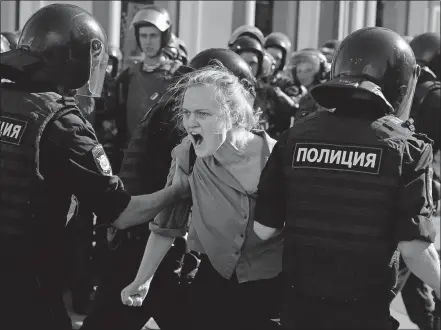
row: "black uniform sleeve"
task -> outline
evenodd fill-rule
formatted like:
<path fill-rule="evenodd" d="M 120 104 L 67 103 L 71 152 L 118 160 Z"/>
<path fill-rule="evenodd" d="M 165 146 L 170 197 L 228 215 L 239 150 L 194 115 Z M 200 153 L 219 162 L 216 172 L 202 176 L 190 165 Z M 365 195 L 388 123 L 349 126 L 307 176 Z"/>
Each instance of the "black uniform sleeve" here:
<path fill-rule="evenodd" d="M 433 157 L 432 152 L 432 146 L 420 140 L 411 140 L 406 143 L 403 154 L 402 175 L 403 180 L 399 192 L 399 208 L 400 210 L 395 223 L 394 233 L 397 241 L 403 241 L 420 240 L 434 243 L 436 233 L 434 225 L 432 221 L 433 210 L 432 187 L 432 179 L 433 175 L 432 162 Z"/>
<path fill-rule="evenodd" d="M 103 148 L 98 142 L 91 124 L 74 113 L 68 113 L 49 123 L 44 132 L 40 147 L 40 155 L 41 171 L 49 186 L 73 194 L 79 199 L 80 203 L 88 204 L 89 208 L 98 216 L 109 222 L 113 222 L 127 206 L 130 201 L 131 197 L 123 188 L 122 182 L 117 176 L 113 176 L 111 167 Z"/>
<path fill-rule="evenodd" d="M 272 152 L 261 174 L 258 186 L 258 194 L 255 212 L 255 220 L 263 225 L 274 228 L 283 228 L 285 217 L 285 207 L 286 199 L 284 195 L 285 191 L 284 187 L 285 181 L 283 173 L 283 169 L 282 156 L 287 143 L 288 130 L 284 132 L 274 147 Z"/>

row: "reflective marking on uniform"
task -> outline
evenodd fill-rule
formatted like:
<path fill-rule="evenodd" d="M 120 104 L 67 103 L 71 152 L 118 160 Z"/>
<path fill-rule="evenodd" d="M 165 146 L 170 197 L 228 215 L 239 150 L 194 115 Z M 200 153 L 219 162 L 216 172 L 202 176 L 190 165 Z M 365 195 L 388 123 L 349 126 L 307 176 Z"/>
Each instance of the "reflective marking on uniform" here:
<path fill-rule="evenodd" d="M 0 116 L 0 142 L 12 144 L 16 145 L 20 145 L 22 137 L 27 127 L 27 122 L 25 121 L 14 118 L 4 116 Z"/>
<path fill-rule="evenodd" d="M 346 171 L 363 173 L 377 175 L 379 174 L 383 150 L 381 148 L 352 145 L 342 145 L 322 143 L 296 143 L 292 161 L 292 168 L 301 168 L 320 169 L 338 171 Z"/>

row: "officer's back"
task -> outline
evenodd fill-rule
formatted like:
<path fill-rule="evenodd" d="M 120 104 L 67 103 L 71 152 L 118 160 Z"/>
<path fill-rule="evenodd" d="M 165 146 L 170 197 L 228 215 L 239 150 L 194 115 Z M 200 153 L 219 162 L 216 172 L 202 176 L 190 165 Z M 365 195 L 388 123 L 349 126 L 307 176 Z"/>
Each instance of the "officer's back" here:
<path fill-rule="evenodd" d="M 330 231 L 329 235 L 320 233 L 315 236 L 321 240 L 321 244 L 332 246 L 327 253 L 317 252 L 318 245 L 314 248 L 303 244 L 309 242 L 309 236 L 296 235 L 296 245 L 301 246 L 302 259 L 305 263 L 291 265 L 292 270 L 302 268 L 298 275 L 311 280 L 310 284 L 317 295 L 333 299 L 336 292 L 347 299 L 371 299 L 381 297 L 383 302 L 388 302 L 389 289 L 394 285 L 394 275 L 387 266 L 395 261 L 393 257 L 396 247 L 393 236 L 394 217 L 400 212 L 395 201 L 401 201 L 397 188 L 402 181 L 401 175 L 404 167 L 414 159 L 431 150 L 427 144 L 415 138 L 405 122 L 393 116 L 380 116 L 375 104 L 363 101 L 352 101 L 332 112 L 317 112 L 301 119 L 286 135 L 287 146 L 295 145 L 295 149 L 287 148 L 283 163 L 287 166 L 286 175 L 292 184 L 301 185 L 301 189 L 291 190 L 288 194 L 294 222 L 306 230 Z M 310 264 L 306 263 L 307 259 L 321 255 L 319 263 L 329 271 L 328 280 L 317 280 L 320 276 L 311 276 L 317 269 L 316 263 Z M 362 281 L 368 275 L 372 281 Z M 358 277 L 361 281 L 352 281 Z M 374 263 L 380 268 L 372 267 Z M 287 226 L 289 232 L 290 221 Z"/>
<path fill-rule="evenodd" d="M 334 112 L 320 111 L 303 117 L 279 139 L 260 178 L 254 230 L 264 240 L 283 228 L 285 232 L 283 265 L 286 281 L 281 320 L 284 329 L 397 329 L 397 322 L 391 318 L 389 308 L 396 279 L 399 252 L 414 250 L 413 244 L 428 244 L 434 240 L 434 228 L 430 218 L 433 208 L 431 192 L 431 173 L 432 149 L 428 139 L 415 133 L 408 117 L 419 68 L 410 47 L 395 32 L 382 28 L 366 28 L 354 32 L 345 39 L 335 55 L 331 70 L 331 80 L 312 89 L 311 93 L 320 105 Z M 439 289 L 436 276 L 428 276 L 428 281 L 433 288 Z M 418 266 L 409 262 L 412 271 L 432 266 L 427 264 Z"/>

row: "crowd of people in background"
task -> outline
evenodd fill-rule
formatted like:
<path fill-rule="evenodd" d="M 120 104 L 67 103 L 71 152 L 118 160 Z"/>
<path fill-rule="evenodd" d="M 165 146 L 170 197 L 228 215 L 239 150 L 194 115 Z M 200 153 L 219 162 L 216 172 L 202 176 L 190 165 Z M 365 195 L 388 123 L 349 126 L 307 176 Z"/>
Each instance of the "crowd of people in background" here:
<path fill-rule="evenodd" d="M 290 145 L 288 132 L 321 113 L 341 115 L 345 113 L 341 104 L 322 102 L 311 91 L 327 85 L 340 67 L 343 76 L 351 74 L 344 61 L 352 57 L 350 45 L 339 40 L 329 40 L 318 48 L 294 49 L 289 37 L 279 31 L 265 35 L 255 26 L 243 25 L 234 30 L 224 48 L 203 50 L 190 59 L 185 42 L 172 33 L 171 17 L 165 9 L 152 5 L 137 11 L 130 26 L 143 58 L 131 62 L 126 68 L 122 67 L 125 54 L 111 44 L 107 48 L 108 59 L 101 96 L 93 98 L 77 93 L 73 98 L 83 117 L 90 123 L 110 163 L 111 173 L 119 176 L 126 192 L 133 196 L 153 194 L 182 179 L 177 172 L 177 165 L 190 178 L 191 198 L 170 204 L 156 216 L 110 226 L 105 215 L 96 213 L 94 206 L 73 197 L 63 238 L 64 256 L 48 267 L 63 275 L 62 288 L 70 290 L 75 313 L 86 315 L 81 330 L 140 330 L 148 323 L 149 329 L 175 330 L 181 329 L 206 330 L 210 329 L 267 330 L 281 328 L 280 313 L 287 305 L 306 312 L 312 329 L 319 324 L 321 329 L 333 329 L 314 319 L 314 309 L 329 308 L 327 304 L 315 305 L 310 297 L 302 296 L 306 309 L 280 298 L 283 290 L 282 255 L 283 245 L 282 224 L 271 226 L 268 219 L 254 223 L 255 215 L 262 217 L 265 211 L 259 210 L 258 181 L 271 153 L 280 155 L 280 162 L 286 162 L 280 148 Z M 425 33 L 414 37 L 387 37 L 403 49 L 411 49 L 421 70 L 410 105 L 410 120 L 403 118 L 404 124 L 425 135 L 432 145 L 433 180 L 427 188 L 435 203 L 432 216 L 439 212 L 440 151 L 440 34 Z M 397 258 L 398 280 L 388 300 L 388 305 L 400 291 L 410 318 L 422 330 L 439 330 L 440 323 L 431 287 L 415 274 L 403 256 Z M 1 33 L 1 53 L 20 49 L 20 31 Z M 57 330 L 71 330 L 66 308 L 58 305 L 65 320 L 58 322 Z M 359 322 L 339 324 L 337 319 L 333 319 L 335 329 L 361 329 Z M 390 82 L 379 71 L 387 69 L 380 67 L 375 72 L 379 80 L 367 79 L 381 86 Z M 312 262 L 325 262 L 324 255 L 305 248 Z M 271 236 L 257 235 L 259 226 L 279 228 Z M 215 101 L 227 104 L 226 115 L 217 112 Z M 288 193 L 269 189 L 267 200 Z M 308 129 L 295 135 L 303 142 L 307 142 Z M 384 92 L 382 98 L 396 110 L 391 96 Z M 365 329 L 385 323 L 366 322 Z M 346 304 L 335 298 L 325 297 L 340 306 Z M 292 322 L 290 329 L 307 329 Z M 234 150 L 234 143 L 243 143 L 243 149 Z M 365 186 L 380 184 L 366 179 Z M 2 74 L 2 84 L 12 80 Z M 395 66 L 400 60 L 398 55 L 390 65 Z M 348 271 L 339 258 L 341 270 Z M 262 177 L 259 189 L 264 193 Z M 286 166 L 276 171 L 286 173 Z M 353 86 L 352 77 L 346 84 Z M 315 128 L 324 127 L 317 121 Z M 300 296 L 306 292 L 297 288 Z M 366 58 L 375 64 L 375 58 Z M 296 263 L 286 267 L 302 266 Z M 217 157 L 205 158 L 215 153 Z"/>

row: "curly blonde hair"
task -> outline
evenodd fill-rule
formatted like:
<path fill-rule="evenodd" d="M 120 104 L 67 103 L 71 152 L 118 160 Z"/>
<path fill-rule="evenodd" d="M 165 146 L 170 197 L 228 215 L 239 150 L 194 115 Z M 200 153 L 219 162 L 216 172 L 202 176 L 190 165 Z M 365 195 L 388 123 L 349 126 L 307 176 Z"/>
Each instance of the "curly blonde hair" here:
<path fill-rule="evenodd" d="M 182 107 L 186 90 L 192 87 L 201 86 L 213 86 L 215 89 L 215 98 L 221 107 L 227 120 L 228 127 L 233 128 L 241 128 L 250 130 L 258 126 L 260 115 L 260 110 L 255 110 L 253 106 L 255 98 L 245 86 L 247 85 L 218 61 L 213 60 L 213 65 L 207 66 L 195 71 L 186 74 L 181 77 L 178 82 L 170 87 L 170 92 L 175 96 L 175 109 L 176 119 L 180 128 L 183 129 L 182 122 L 182 118 L 183 114 Z"/>

